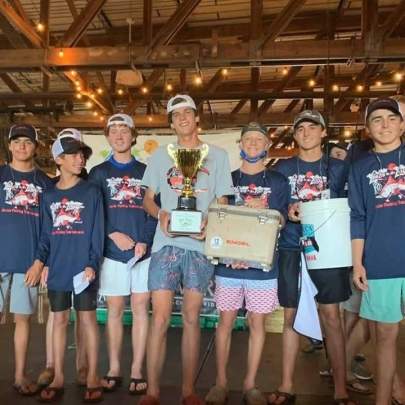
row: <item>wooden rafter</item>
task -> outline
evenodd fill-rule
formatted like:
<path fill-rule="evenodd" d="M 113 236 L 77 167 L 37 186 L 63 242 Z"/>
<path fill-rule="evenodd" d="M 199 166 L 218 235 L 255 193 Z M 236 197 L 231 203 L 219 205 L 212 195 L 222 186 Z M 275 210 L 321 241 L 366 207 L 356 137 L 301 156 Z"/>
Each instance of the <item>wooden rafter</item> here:
<path fill-rule="evenodd" d="M 362 8 L 361 23 L 362 37 L 365 44 L 365 48 L 366 52 L 370 52 L 377 46 L 376 42 L 377 42 L 378 16 L 378 0 L 362 0 Z"/>
<path fill-rule="evenodd" d="M 29 100 L 24 99 L 23 92 L 19 86 L 15 83 L 13 79 L 9 74 L 5 73 L 0 73 L 0 77 L 2 80 L 9 88 L 12 92 L 18 94 L 18 99 L 22 101 L 26 106 L 31 107 L 33 106 L 33 103 Z"/>
<path fill-rule="evenodd" d="M 27 45 L 24 39 L 20 33 L 18 33 L 10 23 L 6 17 L 6 16 L 0 13 L 0 28 L 2 32 L 5 36 L 13 48 L 27 48 Z"/>
<path fill-rule="evenodd" d="M 152 0 L 144 0 L 143 3 L 143 41 L 144 45 L 148 46 L 151 44 L 153 32 L 152 19 Z"/>
<path fill-rule="evenodd" d="M 37 33 L 30 22 L 22 17 L 6 0 L 0 0 L 0 11 L 36 48 L 43 48 L 44 44 L 42 39 Z"/>
<path fill-rule="evenodd" d="M 396 7 L 386 19 L 380 29 L 380 35 L 384 38 L 386 38 L 390 36 L 399 25 L 404 18 L 405 16 L 405 0 L 401 0 L 399 4 Z"/>
<path fill-rule="evenodd" d="M 49 47 L 49 26 L 50 4 L 50 0 L 41 0 L 40 3 L 40 23 L 42 23 L 44 27 L 44 31 L 42 32 L 42 36 L 45 47 Z"/>
<path fill-rule="evenodd" d="M 66 46 L 68 47 L 75 46 L 83 35 L 90 24 L 93 20 L 95 16 L 99 13 L 101 9 L 105 4 L 106 0 L 90 0 L 77 18 L 75 18 L 71 25 L 65 33 L 60 43 L 61 46 Z"/>
<path fill-rule="evenodd" d="M 164 45 L 168 45 L 177 33 L 184 25 L 188 18 L 199 4 L 201 0 L 185 0 L 178 8 L 175 12 L 166 23 L 161 28 L 153 39 L 150 51 L 152 51 L 158 47 Z"/>
<path fill-rule="evenodd" d="M 299 11 L 305 3 L 306 0 L 289 0 L 288 4 L 284 8 L 277 16 L 271 25 L 269 30 L 259 42 L 257 48 L 261 48 L 265 46 L 267 42 L 275 40 L 283 31 L 288 25 L 294 17 Z"/>

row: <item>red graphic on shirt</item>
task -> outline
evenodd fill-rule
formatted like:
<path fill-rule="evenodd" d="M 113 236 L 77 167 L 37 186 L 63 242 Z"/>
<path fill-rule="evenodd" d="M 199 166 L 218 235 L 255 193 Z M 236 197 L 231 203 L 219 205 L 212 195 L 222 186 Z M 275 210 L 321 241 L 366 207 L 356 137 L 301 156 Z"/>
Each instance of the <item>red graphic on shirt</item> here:
<path fill-rule="evenodd" d="M 405 204 L 405 166 L 401 165 L 399 166 L 394 163 L 389 163 L 386 168 L 382 168 L 378 170 L 375 170 L 368 174 L 369 184 L 372 185 L 377 201 L 383 200 L 383 203 L 379 203 L 376 207 L 381 208 L 389 206 L 393 206 L 401 204 Z"/>
<path fill-rule="evenodd" d="M 254 184 L 252 184 L 245 186 L 238 186 L 234 187 L 235 199 L 235 205 L 244 205 L 250 201 L 255 200 L 259 200 L 263 202 L 263 206 L 268 208 L 271 191 L 271 188 L 269 187 L 258 186 Z"/>
<path fill-rule="evenodd" d="M 317 200 L 322 198 L 322 192 L 326 189 L 327 181 L 326 177 L 315 174 L 311 171 L 309 171 L 304 174 L 295 174 L 288 177 L 291 189 L 291 198 L 300 201 L 310 201 Z"/>
<path fill-rule="evenodd" d="M 37 208 L 39 205 L 39 195 L 42 191 L 42 188 L 31 183 L 26 180 L 22 180 L 19 182 L 7 181 L 3 183 L 3 188 L 6 192 L 5 200 L 5 204 L 15 207 L 26 209 L 33 208 Z"/>
<path fill-rule="evenodd" d="M 110 194 L 110 199 L 118 203 L 110 207 L 114 208 L 119 206 L 122 208 L 127 207 L 142 206 L 143 197 L 144 195 L 144 187 L 142 187 L 140 179 L 136 179 L 132 177 L 126 176 L 121 177 L 114 177 L 106 179 L 107 184 Z"/>
<path fill-rule="evenodd" d="M 84 208 L 84 203 L 80 202 L 68 200 L 67 198 L 63 198 L 60 202 L 55 202 L 50 205 L 52 216 L 53 223 L 53 227 L 60 231 L 71 230 L 74 224 L 82 224 L 81 212 Z"/>

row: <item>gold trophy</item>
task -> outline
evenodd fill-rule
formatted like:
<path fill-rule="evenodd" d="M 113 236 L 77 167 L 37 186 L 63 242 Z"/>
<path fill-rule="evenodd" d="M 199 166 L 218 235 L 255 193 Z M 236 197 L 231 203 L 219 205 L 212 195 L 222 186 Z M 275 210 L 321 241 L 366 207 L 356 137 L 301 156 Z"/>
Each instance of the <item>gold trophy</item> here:
<path fill-rule="evenodd" d="M 168 144 L 167 149 L 168 153 L 174 162 L 177 169 L 180 170 L 183 176 L 183 188 L 181 194 L 178 199 L 177 209 L 171 211 L 170 226 L 169 232 L 175 235 L 193 235 L 201 233 L 202 216 L 202 212 L 196 209 L 197 205 L 192 186 L 192 180 L 198 171 L 202 166 L 204 160 L 208 154 L 209 148 L 206 143 L 200 148 L 191 149 L 185 148 L 177 148 L 172 144 Z"/>

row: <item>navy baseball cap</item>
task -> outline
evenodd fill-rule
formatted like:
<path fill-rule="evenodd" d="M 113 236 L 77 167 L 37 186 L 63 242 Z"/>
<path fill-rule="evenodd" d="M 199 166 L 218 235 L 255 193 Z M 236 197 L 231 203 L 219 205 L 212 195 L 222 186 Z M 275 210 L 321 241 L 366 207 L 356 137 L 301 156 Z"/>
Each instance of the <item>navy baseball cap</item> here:
<path fill-rule="evenodd" d="M 24 137 L 28 138 L 33 141 L 31 142 L 37 143 L 38 141 L 38 134 L 36 130 L 32 125 L 26 124 L 16 124 L 11 127 L 9 133 L 8 137 L 10 141 L 19 137 Z"/>

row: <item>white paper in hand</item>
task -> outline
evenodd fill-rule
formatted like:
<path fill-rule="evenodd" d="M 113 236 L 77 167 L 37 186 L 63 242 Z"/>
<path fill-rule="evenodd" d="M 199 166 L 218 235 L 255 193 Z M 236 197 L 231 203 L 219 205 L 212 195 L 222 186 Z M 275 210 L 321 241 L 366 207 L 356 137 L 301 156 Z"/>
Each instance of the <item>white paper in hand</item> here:
<path fill-rule="evenodd" d="M 130 270 L 134 267 L 137 262 L 139 261 L 140 257 L 135 255 L 134 257 L 130 259 L 127 263 L 127 269 Z"/>
<path fill-rule="evenodd" d="M 309 276 L 304 255 L 301 252 L 301 289 L 296 316 L 294 321 L 293 328 L 296 332 L 308 337 L 322 341 L 322 333 L 319 318 L 315 297 L 317 295 L 318 291 L 316 287 Z"/>
<path fill-rule="evenodd" d="M 74 276 L 73 281 L 74 291 L 75 295 L 78 295 L 79 294 L 86 289 L 89 285 L 90 284 L 88 280 L 85 276 L 85 272 L 83 271 L 78 274 Z"/>

